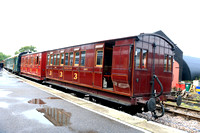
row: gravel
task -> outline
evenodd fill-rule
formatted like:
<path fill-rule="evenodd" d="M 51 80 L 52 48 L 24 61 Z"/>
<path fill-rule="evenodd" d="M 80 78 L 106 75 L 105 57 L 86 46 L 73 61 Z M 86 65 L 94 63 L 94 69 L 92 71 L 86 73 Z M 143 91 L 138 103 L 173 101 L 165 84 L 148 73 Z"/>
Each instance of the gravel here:
<path fill-rule="evenodd" d="M 171 114 L 167 113 L 162 117 L 155 120 L 156 119 L 152 118 L 151 112 L 144 112 L 142 113 L 137 113 L 136 116 L 147 119 L 147 120 L 152 121 L 165 125 L 175 128 L 186 131 L 190 133 L 196 133 L 200 132 L 200 122 L 195 120 L 187 120 L 184 118 L 180 116 L 175 116 Z"/>

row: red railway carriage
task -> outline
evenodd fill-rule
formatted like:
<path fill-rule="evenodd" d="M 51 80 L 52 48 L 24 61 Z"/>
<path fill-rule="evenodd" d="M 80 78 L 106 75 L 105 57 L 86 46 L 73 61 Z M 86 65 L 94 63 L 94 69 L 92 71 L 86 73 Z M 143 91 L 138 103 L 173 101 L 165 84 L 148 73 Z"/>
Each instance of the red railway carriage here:
<path fill-rule="evenodd" d="M 148 108 L 150 111 L 155 112 L 155 103 L 158 102 L 160 103 L 158 99 L 162 100 L 166 100 L 171 90 L 173 55 L 174 45 L 164 37 L 154 34 L 141 34 L 138 36 L 103 41 L 87 44 L 59 49 L 55 50 L 47 51 L 46 82 L 49 83 L 67 87 L 67 88 L 86 94 L 88 94 L 94 97 L 101 98 L 128 106 L 137 105 L 142 105 Z"/>
<path fill-rule="evenodd" d="M 39 52 L 37 53 L 30 53 L 26 54 L 21 57 L 21 75 L 37 80 L 41 81 L 44 80 L 44 79 L 46 75 L 45 72 L 46 74 L 46 54 L 48 53 L 44 52 Z"/>

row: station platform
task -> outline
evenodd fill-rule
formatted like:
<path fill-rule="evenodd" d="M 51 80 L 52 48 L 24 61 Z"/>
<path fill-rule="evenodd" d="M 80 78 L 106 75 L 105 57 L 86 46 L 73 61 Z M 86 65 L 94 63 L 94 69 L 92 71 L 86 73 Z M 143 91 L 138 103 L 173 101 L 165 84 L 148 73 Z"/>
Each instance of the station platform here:
<path fill-rule="evenodd" d="M 151 132 L 160 133 L 183 132 L 183 131 L 173 128 L 142 119 L 135 116 L 132 116 L 123 112 L 108 108 L 98 104 L 93 103 L 89 101 L 75 97 L 71 95 L 55 89 L 42 85 L 24 78 L 11 74 L 4 70 L 0 72 L 0 133 L 14 133 L 21 132 L 19 133 L 36 132 L 44 132 L 53 133 L 57 132 L 62 133 L 106 133 L 136 133 Z"/>

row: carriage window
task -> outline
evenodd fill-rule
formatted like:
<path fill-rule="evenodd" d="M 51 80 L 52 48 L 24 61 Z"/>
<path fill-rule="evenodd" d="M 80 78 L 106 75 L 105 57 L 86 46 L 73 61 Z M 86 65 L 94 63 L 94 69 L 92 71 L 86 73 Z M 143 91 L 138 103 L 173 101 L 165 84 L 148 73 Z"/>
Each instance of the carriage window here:
<path fill-rule="evenodd" d="M 72 67 L 73 61 L 73 52 L 71 52 L 70 55 L 70 64 Z"/>
<path fill-rule="evenodd" d="M 53 55 L 51 55 L 51 60 L 50 65 L 54 64 L 53 63 Z"/>
<path fill-rule="evenodd" d="M 25 63 L 27 66 L 27 56 L 25 59 Z"/>
<path fill-rule="evenodd" d="M 172 56 L 168 56 L 168 71 L 171 72 L 172 70 Z"/>
<path fill-rule="evenodd" d="M 64 63 L 64 54 L 61 54 L 61 65 L 65 64 Z"/>
<path fill-rule="evenodd" d="M 47 65 L 49 65 L 50 54 L 49 56 L 48 54 L 47 59 Z"/>
<path fill-rule="evenodd" d="M 97 50 L 96 53 L 96 66 L 101 67 L 102 67 L 103 61 L 103 50 Z"/>
<path fill-rule="evenodd" d="M 143 50 L 142 53 L 143 53 L 142 58 L 142 68 L 147 68 L 147 57 L 148 51 L 147 50 Z"/>
<path fill-rule="evenodd" d="M 37 65 L 37 56 L 35 56 L 35 65 Z"/>
<path fill-rule="evenodd" d="M 35 61 L 38 66 L 39 61 L 39 57 L 37 55 L 36 60 L 37 61 Z"/>
<path fill-rule="evenodd" d="M 68 65 L 68 53 L 66 53 L 65 56 L 65 65 Z"/>
<path fill-rule="evenodd" d="M 59 65 L 60 61 L 60 54 L 57 54 L 57 64 L 55 65 Z"/>
<path fill-rule="evenodd" d="M 167 71 L 167 55 L 165 55 L 164 60 L 164 71 Z"/>
<path fill-rule="evenodd" d="M 39 60 L 38 64 L 40 65 L 41 60 L 41 56 L 39 56 Z"/>
<path fill-rule="evenodd" d="M 75 66 L 79 66 L 79 52 L 75 52 Z"/>
<path fill-rule="evenodd" d="M 31 65 L 31 56 L 29 59 L 29 63 L 27 64 Z"/>
<path fill-rule="evenodd" d="M 56 65 L 56 55 L 54 55 L 54 61 L 53 65 Z"/>
<path fill-rule="evenodd" d="M 164 71 L 172 72 L 172 65 L 173 57 L 170 55 L 165 55 L 164 62 Z"/>
<path fill-rule="evenodd" d="M 31 57 L 31 65 L 33 65 L 33 57 Z"/>
<path fill-rule="evenodd" d="M 81 51 L 81 66 L 85 66 L 85 54 L 86 52 L 85 51 Z"/>
<path fill-rule="evenodd" d="M 140 56 L 141 58 L 141 49 L 136 49 L 136 68 L 140 68 L 140 61 L 141 63 L 140 59 L 141 60 Z"/>

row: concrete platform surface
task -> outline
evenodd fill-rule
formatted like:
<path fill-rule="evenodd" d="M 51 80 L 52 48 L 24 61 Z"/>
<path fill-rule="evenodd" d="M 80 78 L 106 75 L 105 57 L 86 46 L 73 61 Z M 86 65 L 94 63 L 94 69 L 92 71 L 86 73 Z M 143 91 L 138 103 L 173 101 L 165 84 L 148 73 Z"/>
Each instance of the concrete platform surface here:
<path fill-rule="evenodd" d="M 131 115 L 90 102 L 86 100 L 75 97 L 69 94 L 64 93 L 58 90 L 44 86 L 26 79 L 16 76 L 5 71 L 0 72 L 0 133 L 14 133 L 18 132 L 22 133 L 33 132 L 44 132 L 53 133 L 57 132 L 76 133 L 126 133 L 157 132 L 159 133 L 164 132 L 182 132 L 182 131 L 172 128 L 151 122 L 145 120 Z"/>

